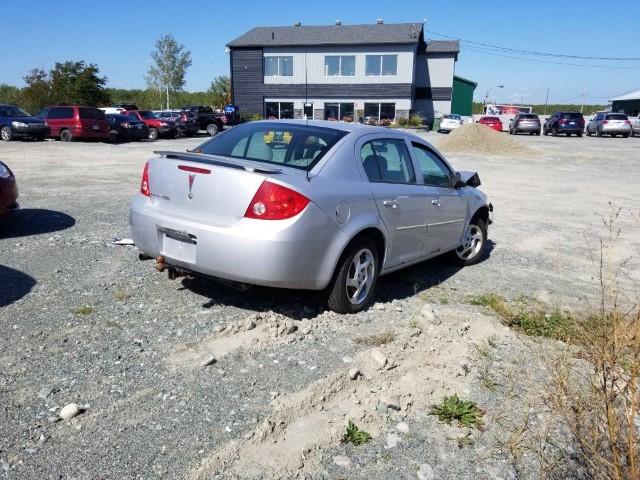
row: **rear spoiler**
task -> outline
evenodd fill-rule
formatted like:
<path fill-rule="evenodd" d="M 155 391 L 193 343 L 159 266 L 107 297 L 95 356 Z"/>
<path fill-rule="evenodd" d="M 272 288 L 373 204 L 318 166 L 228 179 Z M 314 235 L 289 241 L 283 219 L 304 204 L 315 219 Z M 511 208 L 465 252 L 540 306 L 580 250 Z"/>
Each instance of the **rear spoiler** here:
<path fill-rule="evenodd" d="M 178 159 L 197 162 L 212 165 L 241 169 L 251 172 L 269 174 L 277 174 L 282 173 L 282 170 L 278 168 L 263 167 L 258 165 L 254 165 L 252 161 L 248 164 L 240 160 L 231 159 L 227 157 L 223 157 L 207 154 L 187 152 L 167 151 L 154 151 L 155 154 L 170 159 Z"/>

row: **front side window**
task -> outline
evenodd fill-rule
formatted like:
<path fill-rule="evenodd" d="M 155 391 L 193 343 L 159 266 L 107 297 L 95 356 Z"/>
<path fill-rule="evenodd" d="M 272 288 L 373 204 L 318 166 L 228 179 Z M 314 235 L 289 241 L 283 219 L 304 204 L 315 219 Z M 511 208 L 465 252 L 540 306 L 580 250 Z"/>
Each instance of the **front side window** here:
<path fill-rule="evenodd" d="M 74 117 L 74 112 L 73 108 L 69 107 L 54 107 L 49 111 L 48 116 L 49 119 L 69 119 Z"/>
<path fill-rule="evenodd" d="M 361 149 L 361 159 L 366 174 L 370 182 L 415 184 L 415 174 L 405 142 L 399 139 L 380 139 L 366 142 Z"/>
<path fill-rule="evenodd" d="M 293 56 L 264 56 L 264 76 L 293 76 Z"/>
<path fill-rule="evenodd" d="M 432 151 L 426 147 L 417 143 L 413 143 L 413 151 L 419 165 L 423 180 L 426 185 L 440 187 L 448 188 L 452 187 L 451 182 L 451 173 L 449 169 L 439 157 Z"/>
<path fill-rule="evenodd" d="M 369 76 L 393 76 L 397 75 L 397 55 L 367 55 L 365 63 L 365 73 Z"/>
<path fill-rule="evenodd" d="M 0 116 L 9 117 L 31 116 L 31 115 L 17 107 L 9 105 L 4 106 L 0 106 Z"/>
<path fill-rule="evenodd" d="M 355 76 L 355 56 L 329 56 L 325 56 L 325 76 Z"/>
<path fill-rule="evenodd" d="M 251 122 L 242 124 L 215 137 L 200 147 L 202 153 L 257 161 L 307 170 L 311 169 L 347 132 L 333 128 L 315 127 L 282 123 L 276 124 L 265 122 Z"/>

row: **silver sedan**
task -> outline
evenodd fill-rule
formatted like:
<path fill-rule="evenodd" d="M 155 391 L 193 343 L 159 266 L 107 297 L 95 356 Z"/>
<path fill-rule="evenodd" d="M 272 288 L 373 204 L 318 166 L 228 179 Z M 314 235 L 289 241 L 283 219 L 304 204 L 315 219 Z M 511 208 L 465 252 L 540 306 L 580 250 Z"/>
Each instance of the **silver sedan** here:
<path fill-rule="evenodd" d="M 481 181 L 475 172 L 456 172 L 435 148 L 417 136 L 378 127 L 333 122 L 288 120 L 249 122 L 224 132 L 190 152 L 160 152 L 145 165 L 140 192 L 134 196 L 129 213 L 132 235 L 142 254 L 156 258 L 159 270 L 167 269 L 171 278 L 183 274 L 202 275 L 247 284 L 327 291 L 328 307 L 343 314 L 359 311 L 372 304 L 377 277 L 444 253 L 460 266 L 475 264 L 483 258 L 492 207 L 478 187 Z"/>

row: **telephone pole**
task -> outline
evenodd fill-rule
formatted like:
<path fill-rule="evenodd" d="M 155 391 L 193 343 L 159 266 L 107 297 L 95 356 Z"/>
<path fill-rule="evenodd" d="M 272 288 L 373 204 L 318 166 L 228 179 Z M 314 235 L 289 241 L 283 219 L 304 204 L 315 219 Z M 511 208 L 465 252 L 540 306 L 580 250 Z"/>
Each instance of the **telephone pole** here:
<path fill-rule="evenodd" d="M 547 87 L 545 102 L 544 113 L 545 116 L 547 114 L 547 110 L 549 94 L 549 87 Z"/>

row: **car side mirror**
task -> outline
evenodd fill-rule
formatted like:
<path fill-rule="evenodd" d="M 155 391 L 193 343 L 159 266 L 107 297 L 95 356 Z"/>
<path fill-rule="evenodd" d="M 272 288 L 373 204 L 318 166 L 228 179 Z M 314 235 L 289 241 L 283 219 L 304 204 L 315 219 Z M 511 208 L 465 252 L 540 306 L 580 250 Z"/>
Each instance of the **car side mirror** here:
<path fill-rule="evenodd" d="M 455 189 L 458 189 L 463 187 L 466 186 L 466 182 L 462 180 L 460 172 L 455 172 L 453 176 L 453 182 L 452 182 Z"/>

